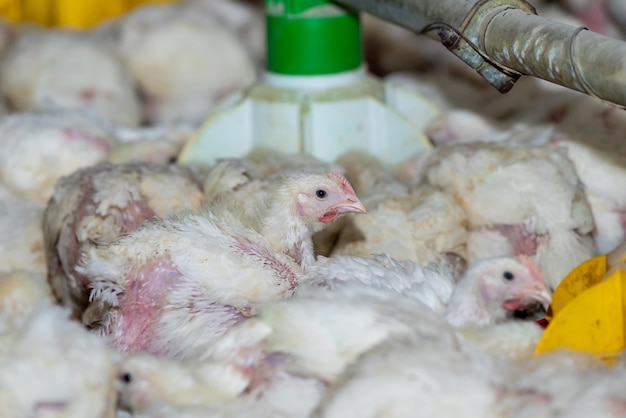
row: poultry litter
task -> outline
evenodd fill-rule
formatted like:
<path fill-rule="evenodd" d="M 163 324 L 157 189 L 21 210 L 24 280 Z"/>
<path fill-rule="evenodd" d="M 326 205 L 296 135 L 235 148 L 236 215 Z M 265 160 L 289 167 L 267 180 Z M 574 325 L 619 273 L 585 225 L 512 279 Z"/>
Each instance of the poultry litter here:
<path fill-rule="evenodd" d="M 626 360 L 618 354 L 610 368 L 591 353 L 563 350 L 534 356 L 545 331 L 535 323 L 568 272 L 590 258 L 616 249 L 626 238 L 626 198 L 618 192 L 626 171 L 626 113 L 613 105 L 537 79 L 522 77 L 508 94 L 501 95 L 439 44 L 371 16 L 363 17 L 366 62 L 378 75 L 421 93 L 443 110 L 424 129 L 434 146 L 391 166 L 369 152 L 350 152 L 333 161 L 261 149 L 208 166 L 174 163 L 201 120 L 225 93 L 251 84 L 264 66 L 258 35 L 263 32 L 261 5 L 224 0 L 194 0 L 141 8 L 82 33 L 4 24 L 0 68 L 5 107 L 0 124 L 1 259 L 0 286 L 0 397 L 2 416 L 104 417 L 311 416 L 320 417 L 421 416 L 532 417 L 626 417 Z M 538 13 L 618 38 L 626 38 L 626 14 L 619 2 L 581 1 L 537 2 Z M 65 55 L 57 52 L 70 41 L 82 47 Z M 72 74 L 100 70 L 104 73 L 78 78 Z M 158 43 L 178 57 L 159 54 Z M 162 24 L 168 35 L 152 29 Z"/>

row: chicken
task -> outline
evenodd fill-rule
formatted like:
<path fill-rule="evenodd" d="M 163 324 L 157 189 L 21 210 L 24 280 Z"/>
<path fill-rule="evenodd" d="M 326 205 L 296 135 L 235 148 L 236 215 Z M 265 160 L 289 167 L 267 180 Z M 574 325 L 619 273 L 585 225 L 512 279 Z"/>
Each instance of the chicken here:
<path fill-rule="evenodd" d="M 220 161 L 212 167 L 204 182 L 205 202 L 211 202 L 219 200 L 221 204 L 233 207 L 238 207 L 248 206 L 240 216 L 245 216 L 244 223 L 253 225 L 257 216 L 256 206 L 248 204 L 253 198 L 255 202 L 263 202 L 267 200 L 276 186 L 285 176 L 303 174 L 322 174 L 330 172 L 342 172 L 341 166 L 324 162 L 308 154 L 284 154 L 271 150 L 259 148 L 252 151 L 244 158 L 225 159 Z"/>
<path fill-rule="evenodd" d="M 266 51 L 265 26 L 264 16 L 262 4 L 237 0 L 188 0 L 184 3 L 198 9 L 197 12 L 208 14 L 215 18 L 235 35 L 240 42 L 246 47 L 248 53 L 257 65 L 264 63 Z"/>
<path fill-rule="evenodd" d="M 46 204 L 58 179 L 80 168 L 91 166 L 106 160 L 115 163 L 142 161 L 157 163 L 168 163 L 175 159 L 185 141 L 191 133 L 190 127 L 183 125 L 164 125 L 141 129 L 119 128 L 89 110 L 54 109 L 13 115 L 0 122 L 0 182 L 4 183 L 14 194 Z"/>
<path fill-rule="evenodd" d="M 308 288 L 323 288 L 329 291 L 365 287 L 401 294 L 427 307 L 435 313 L 445 317 L 449 323 L 456 327 L 478 326 L 482 327 L 499 323 L 535 305 L 550 305 L 551 295 L 532 260 L 524 255 L 517 258 L 504 257 L 484 259 L 472 265 L 456 284 L 451 265 L 431 265 L 423 267 L 409 261 L 397 261 L 385 255 L 378 255 L 371 258 L 348 256 L 341 256 L 320 260 L 307 272 L 308 278 L 299 289 L 299 293 Z"/>
<path fill-rule="evenodd" d="M 262 304 L 292 296 L 303 273 L 302 267 L 314 260 L 311 238 L 312 234 L 345 213 L 366 211 L 347 181 L 336 172 L 325 175 L 307 175 L 286 177 L 275 193 L 262 224 L 262 233 L 243 226 L 234 214 L 224 211 L 219 216 L 209 211 L 199 214 L 188 213 L 149 221 L 136 230 L 108 245 L 86 248 L 77 271 L 92 288 L 90 299 L 110 306 L 98 326 L 99 333 L 109 337 L 113 347 L 129 353 L 141 351 L 182 359 L 196 357 L 216 338 L 248 316 L 254 315 Z"/>
<path fill-rule="evenodd" d="M 451 324 L 458 327 L 472 325 L 481 326 L 490 325 L 503 321 L 513 312 L 521 310 L 529 304 L 541 304 L 547 307 L 551 302 L 551 294 L 547 288 L 543 278 L 531 258 L 521 255 L 517 260 L 506 257 L 484 259 L 471 266 L 464 277 L 458 283 L 449 301 L 445 317 Z"/>
<path fill-rule="evenodd" d="M 56 107 L 71 108 L 88 108 L 93 110 L 117 124 L 130 127 L 138 127 L 140 120 L 139 105 L 131 79 L 114 50 L 86 33 L 66 31 L 55 31 L 33 30 L 18 38 L 6 51 L 0 65 L 0 86 L 12 106 L 19 111 Z"/>
<path fill-rule="evenodd" d="M 454 258 L 462 269 L 466 259 L 465 242 L 467 237 L 465 213 L 450 196 L 433 187 L 425 186 L 411 189 L 395 177 L 393 168 L 382 164 L 376 157 L 356 152 L 350 152 L 336 160 L 345 170 L 346 176 L 354 186 L 368 208 L 368 216 L 353 218 L 342 226 L 330 255 L 351 255 L 368 256 L 372 254 L 384 253 L 395 259 L 415 261 L 423 265 Z"/>
<path fill-rule="evenodd" d="M 4 271 L 19 268 L 27 268 L 42 274 L 46 275 L 46 266 L 43 235 L 41 224 L 43 216 L 44 205 L 21 199 L 0 199 L 0 246 L 0 265 Z"/>
<path fill-rule="evenodd" d="M 501 416 L 498 410 L 498 388 L 506 383 L 508 369 L 488 355 L 455 339 L 442 339 L 437 336 L 409 336 L 389 339 L 366 353 L 349 366 L 336 385 L 330 388 L 312 417 L 357 417 L 362 418 L 375 417 L 396 418 L 417 416 L 432 417 L 447 417 L 458 416 L 484 418 Z"/>
<path fill-rule="evenodd" d="M 556 417 L 580 418 L 591 416 L 605 418 L 626 417 L 626 398 L 620 388 L 626 379 L 626 374 L 622 364 L 609 368 L 593 355 L 586 353 L 561 350 L 553 353 L 541 355 L 535 361 L 524 364 L 518 377 L 502 388 L 502 397 L 503 413 L 512 418 L 531 418 Z"/>
<path fill-rule="evenodd" d="M 186 364 L 167 359 L 155 357 L 148 354 L 135 354 L 126 358 L 120 366 L 119 377 L 119 405 L 134 414 L 143 412 L 150 409 L 154 405 L 165 401 L 171 405 L 188 406 L 194 406 L 199 405 L 209 407 L 231 400 L 239 396 L 248 385 L 250 379 L 244 372 L 240 371 L 232 364 L 215 362 L 193 363 Z"/>
<path fill-rule="evenodd" d="M 88 304 L 90 279 L 76 270 L 82 251 L 94 246 L 104 245 L 137 228 L 145 221 L 155 216 L 163 217 L 187 209 L 199 211 L 202 201 L 201 179 L 196 173 L 185 167 L 133 163 L 118 165 L 104 163 L 77 171 L 59 181 L 43 215 L 43 233 L 50 284 L 56 296 L 63 305 L 70 307 L 74 315 L 80 318 Z M 89 324 L 90 318 L 83 318 Z"/>
<path fill-rule="evenodd" d="M 20 196 L 45 204 L 51 195 L 56 182 L 61 176 L 69 174 L 75 170 L 104 160 L 116 141 L 112 134 L 87 112 L 58 110 L 11 115 L 0 123 L 0 181 Z"/>
<path fill-rule="evenodd" d="M 468 254 L 470 263 L 483 258 L 498 256 L 523 254 L 533 256 L 547 284 L 554 289 L 570 270 L 596 253 L 596 248 L 591 234 L 594 229 L 593 219 L 580 181 L 571 162 L 567 158 L 563 150 L 544 147 L 521 146 L 513 144 L 472 143 L 443 147 L 433 151 L 426 162 L 426 177 L 429 182 L 452 194 L 464 208 L 469 223 Z"/>
<path fill-rule="evenodd" d="M 226 411 L 223 416 L 241 416 L 247 414 L 258 416 L 285 416 L 290 417 L 309 416 L 328 387 L 338 380 L 346 367 L 364 353 L 384 341 L 394 336 L 414 334 L 436 336 L 443 339 L 452 338 L 452 330 L 420 304 L 399 295 L 379 290 L 356 288 L 349 291 L 330 292 L 315 290 L 264 307 L 257 318 L 251 318 L 232 329 L 222 337 L 231 339 L 231 352 L 245 354 L 252 379 L 246 395 L 226 404 L 220 406 L 220 411 Z M 207 358 L 213 358 L 227 347 L 219 340 L 215 343 L 219 348 L 209 347 L 206 353 Z M 252 338 L 245 335 L 252 335 L 257 338 L 257 342 Z"/>
<path fill-rule="evenodd" d="M 593 233 L 599 252 L 608 252 L 621 242 L 626 235 L 622 220 L 626 198 L 618 185 L 624 181 L 623 158 L 623 140 L 626 129 L 626 112 L 577 93 L 556 87 L 549 88 L 544 82 L 531 85 L 531 94 L 526 99 L 524 89 L 511 92 L 523 103 L 530 98 L 537 102 L 532 106 L 522 107 L 516 102 L 512 107 L 501 102 L 505 99 L 492 101 L 506 110 L 495 113 L 497 108 L 472 111 L 466 110 L 454 110 L 445 112 L 435 119 L 426 130 L 432 141 L 441 145 L 475 141 L 516 143 L 522 146 L 535 145 L 551 146 L 565 152 L 574 165 L 578 176 L 583 184 L 596 227 Z M 418 155 L 415 161 L 406 161 L 400 169 L 402 180 L 415 181 L 420 178 L 423 161 Z M 513 114 L 503 120 L 495 121 L 508 111 Z"/>
<path fill-rule="evenodd" d="M 279 353 L 264 353 L 262 348 L 264 340 L 271 331 L 270 327 L 264 323 L 253 319 L 245 322 L 230 331 L 209 347 L 209 361 L 202 359 L 194 366 L 200 370 L 208 369 L 205 365 L 219 363 L 224 373 L 199 373 L 208 376 L 206 384 L 201 378 L 189 381 L 179 389 L 169 388 L 168 373 L 162 373 L 156 368 L 143 368 L 139 374 L 130 373 L 131 383 L 122 385 L 121 394 L 122 403 L 128 401 L 127 405 L 135 417 L 231 417 L 250 416 L 271 418 L 276 416 L 293 417 L 306 416 L 315 406 L 325 386 L 316 379 L 293 375 L 283 370 L 286 358 Z M 235 398 L 216 403 L 214 385 L 220 381 L 219 393 L 225 393 L 225 388 L 235 389 L 231 394 L 241 393 Z M 192 395 L 198 393 L 202 399 L 195 400 Z"/>
<path fill-rule="evenodd" d="M 0 333 L 0 402 L 2 406 L 2 416 L 9 418 L 32 417 L 97 418 L 115 418 L 115 399 L 116 357 L 99 337 L 92 335 L 78 324 L 69 320 L 67 312 L 61 308 L 47 303 L 42 303 L 34 311 L 31 316 L 19 329 L 6 333 Z"/>
<path fill-rule="evenodd" d="M 217 207 L 222 207 L 229 211 L 233 208 L 237 208 L 239 219 L 246 225 L 260 231 L 259 218 L 259 207 L 266 205 L 271 198 L 272 191 L 284 176 L 295 174 L 322 174 L 330 172 L 343 172 L 341 166 L 324 162 L 308 154 L 285 154 L 266 149 L 255 149 L 244 158 L 222 160 L 212 168 L 204 183 L 205 201 L 213 206 L 213 210 Z M 338 232 L 349 219 L 349 215 L 339 219 L 314 235 L 313 240 L 316 253 L 326 256 L 330 254 L 337 238 Z"/>
<path fill-rule="evenodd" d="M 468 236 L 465 226 L 466 216 L 463 210 L 455 201 L 453 197 L 434 187 L 426 185 L 411 190 L 404 196 L 392 196 L 385 199 L 380 196 L 364 196 L 364 202 L 368 208 L 368 216 L 354 219 L 341 232 L 331 255 L 355 255 L 366 256 L 376 253 L 383 253 L 400 260 L 411 260 L 423 265 L 433 262 L 440 262 L 447 257 L 458 260 L 462 265 L 467 258 L 466 243 Z"/>
<path fill-rule="evenodd" d="M 207 348 L 199 360 L 203 362 L 225 361 L 243 371 L 249 378 L 248 386 L 237 398 L 215 405 L 209 405 L 211 395 L 207 394 L 209 401 L 202 408 L 192 402 L 181 402 L 164 395 L 165 405 L 154 402 L 141 411 L 145 417 L 158 417 L 173 414 L 180 416 L 215 416 L 232 417 L 250 415 L 265 417 L 282 416 L 309 416 L 326 392 L 331 399 L 341 390 L 345 381 L 351 379 L 351 373 L 376 352 L 405 366 L 400 370 L 447 370 L 437 378 L 452 379 L 466 363 L 466 378 L 487 379 L 477 392 L 484 391 L 498 398 L 502 378 L 494 366 L 502 360 L 482 351 L 477 346 L 493 347 L 504 333 L 500 332 L 495 341 L 489 341 L 492 336 L 485 333 L 486 342 L 473 333 L 474 341 L 455 333 L 454 329 L 423 306 L 410 298 L 385 290 L 358 286 L 337 289 L 333 292 L 313 287 L 298 289 L 298 294 L 291 298 L 271 303 L 262 308 L 258 317 L 248 319 L 228 331 Z M 391 354 L 398 341 L 406 338 L 411 340 L 412 361 Z M 383 403 L 397 400 L 390 392 L 371 401 Z M 157 383 L 142 387 L 148 390 L 163 391 Z M 454 366 L 446 366 L 451 358 L 455 360 Z M 441 390 L 449 390 L 448 385 L 440 384 Z M 426 359 L 419 360 L 422 355 L 428 355 Z M 163 374 L 158 381 L 166 380 Z"/>
<path fill-rule="evenodd" d="M 240 41 L 217 20 L 207 13 L 202 13 L 197 9 L 175 5 L 161 5 L 137 8 L 114 25 L 113 35 L 128 70 L 144 96 L 144 117 L 149 123 L 170 122 L 188 122 L 198 126 L 214 107 L 217 101 L 232 92 L 250 85 L 256 79 L 255 67 L 248 53 Z"/>
<path fill-rule="evenodd" d="M 359 200 L 351 184 L 341 174 L 334 172 L 324 175 L 308 174 L 315 173 L 314 169 L 306 170 L 307 174 L 288 174 L 292 170 L 287 169 L 265 178 L 249 181 L 245 174 L 237 170 L 232 171 L 232 165 L 228 162 L 226 166 L 220 164 L 207 177 L 212 177 L 214 172 L 222 173 L 223 167 L 229 167 L 220 178 L 218 185 L 226 183 L 229 187 L 234 186 L 228 193 L 213 193 L 215 200 L 208 205 L 211 211 L 218 214 L 226 213 L 230 215 L 235 214 L 243 225 L 252 228 L 263 235 L 276 250 L 291 255 L 304 269 L 314 261 L 314 248 L 313 235 L 328 227 L 331 222 L 337 220 L 341 215 L 349 213 L 367 213 L 364 204 Z M 305 184 L 307 176 L 314 179 L 319 189 L 308 191 L 310 197 L 314 195 L 317 201 L 331 210 L 318 219 L 311 217 L 312 223 L 308 224 L 297 223 L 292 225 L 277 225 L 272 214 L 284 211 L 281 206 L 291 207 L 291 203 L 285 205 L 297 191 L 289 188 L 289 184 Z M 285 216 L 289 219 L 296 211 L 301 217 L 306 214 L 292 208 Z M 205 180 L 205 197 L 210 187 Z M 293 181 L 284 181 L 292 177 Z"/>
<path fill-rule="evenodd" d="M 625 160 L 622 152 L 618 148 L 613 151 L 599 149 L 598 145 L 587 144 L 569 139 L 563 138 L 557 143 L 566 148 L 569 158 L 575 163 L 578 174 L 585 185 L 586 196 L 592 211 L 595 226 L 594 237 L 599 253 L 606 253 L 612 250 L 626 239 L 626 194 L 621 192 L 621 185 L 626 177 L 626 171 L 623 164 Z"/>
<path fill-rule="evenodd" d="M 508 127 L 504 124 L 500 124 L 475 112 L 464 110 L 450 110 L 433 119 L 426 128 L 425 132 L 433 143 L 439 146 L 470 142 L 511 142 L 528 145 L 547 145 L 563 135 L 552 124 L 516 123 Z"/>
<path fill-rule="evenodd" d="M 156 405 L 165 404 L 171 407 L 187 407 L 200 406 L 205 410 L 242 396 L 244 392 L 252 383 L 252 365 L 262 361 L 261 341 L 272 331 L 268 326 L 260 322 L 245 322 L 240 326 L 219 338 L 210 346 L 209 352 L 192 362 L 181 362 L 164 358 L 159 358 L 146 354 L 135 354 L 126 357 L 120 366 L 118 389 L 120 406 L 135 415 L 152 410 Z M 172 385 L 172 381 L 178 381 L 177 385 Z"/>

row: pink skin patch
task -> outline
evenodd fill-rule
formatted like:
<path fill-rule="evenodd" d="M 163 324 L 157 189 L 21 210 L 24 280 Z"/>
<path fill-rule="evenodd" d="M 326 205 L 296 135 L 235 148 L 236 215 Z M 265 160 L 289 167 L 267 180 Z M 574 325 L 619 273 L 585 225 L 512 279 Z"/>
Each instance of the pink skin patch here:
<path fill-rule="evenodd" d="M 168 260 L 156 260 L 152 263 L 132 270 L 127 277 L 128 281 L 125 291 L 120 298 L 119 316 L 123 318 L 121 330 L 122 334 L 122 341 L 116 341 L 118 348 L 128 352 L 150 351 L 153 335 L 151 330 L 160 319 L 163 305 L 166 301 L 166 297 L 180 277 L 180 274 L 174 265 Z"/>
<path fill-rule="evenodd" d="M 62 229 L 60 234 L 59 241 L 57 246 L 61 263 L 64 271 L 77 278 L 85 288 L 91 281 L 86 277 L 75 273 L 74 270 L 80 259 L 81 247 L 82 243 L 79 243 L 76 237 L 76 230 L 80 221 L 86 217 L 96 215 L 95 212 L 98 202 L 93 199 L 96 191 L 93 185 L 92 178 L 86 178 L 80 185 L 81 197 L 77 204 L 72 222 Z M 111 207 L 107 216 L 99 217 L 103 223 L 106 217 L 121 217 L 123 228 L 122 233 L 132 231 L 136 229 L 147 220 L 155 216 L 155 212 L 148 206 L 147 200 L 137 200 L 131 202 L 124 208 Z"/>
<path fill-rule="evenodd" d="M 65 139 L 71 142 L 75 141 L 79 141 L 87 143 L 104 152 L 108 152 L 110 148 L 110 144 L 106 139 L 92 135 L 77 129 L 73 128 L 64 128 L 63 132 Z"/>
<path fill-rule="evenodd" d="M 503 225 L 498 228 L 503 235 L 509 240 L 514 250 L 515 254 L 535 255 L 538 247 L 537 235 L 528 232 L 524 226 L 525 225 Z"/>

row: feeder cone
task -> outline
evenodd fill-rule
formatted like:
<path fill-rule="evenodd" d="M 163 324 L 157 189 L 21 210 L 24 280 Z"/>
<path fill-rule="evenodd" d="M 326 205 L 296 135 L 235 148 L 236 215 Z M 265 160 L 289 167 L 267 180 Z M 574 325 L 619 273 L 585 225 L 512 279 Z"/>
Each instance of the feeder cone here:
<path fill-rule="evenodd" d="M 432 147 L 422 130 L 440 111 L 430 100 L 392 84 L 387 84 L 368 74 L 363 62 L 360 22 L 358 12 L 345 9 L 326 0 L 266 0 L 267 30 L 267 68 L 259 83 L 247 90 L 229 96 L 190 139 L 178 157 L 180 164 L 211 165 L 221 158 L 241 158 L 256 148 L 266 148 L 289 154 L 306 153 L 330 162 L 348 151 L 361 151 L 369 153 L 388 163 L 399 162 L 418 152 Z"/>

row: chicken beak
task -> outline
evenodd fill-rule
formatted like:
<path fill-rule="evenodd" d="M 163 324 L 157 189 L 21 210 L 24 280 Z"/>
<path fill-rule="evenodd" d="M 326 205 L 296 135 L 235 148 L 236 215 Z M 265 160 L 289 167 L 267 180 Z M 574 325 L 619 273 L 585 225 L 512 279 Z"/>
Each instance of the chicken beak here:
<path fill-rule="evenodd" d="M 347 213 L 357 213 L 366 214 L 367 212 L 366 208 L 362 201 L 355 196 L 351 196 L 346 199 L 345 202 L 338 204 L 335 208 L 340 214 Z"/>
<path fill-rule="evenodd" d="M 530 305 L 534 303 L 539 303 L 547 307 L 552 303 L 552 297 L 550 292 L 544 284 L 535 283 L 532 287 L 527 287 L 520 289 L 518 293 L 503 304 L 503 308 L 507 310 L 513 310 L 518 309 L 521 307 Z"/>
<path fill-rule="evenodd" d="M 527 293 L 525 299 L 529 301 L 534 301 L 542 304 L 547 307 L 551 304 L 552 300 L 551 294 L 545 286 L 541 286 L 541 289 L 538 285 L 536 288 Z"/>

